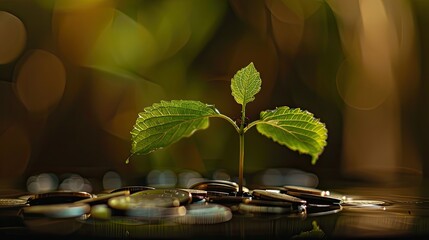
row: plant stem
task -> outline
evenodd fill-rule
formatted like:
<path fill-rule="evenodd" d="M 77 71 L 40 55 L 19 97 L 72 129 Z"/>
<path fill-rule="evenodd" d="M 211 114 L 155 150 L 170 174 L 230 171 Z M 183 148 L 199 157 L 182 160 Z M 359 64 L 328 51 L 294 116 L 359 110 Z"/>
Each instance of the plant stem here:
<path fill-rule="evenodd" d="M 239 192 L 240 196 L 243 192 L 242 190 L 243 188 L 243 181 L 244 161 L 244 136 L 245 130 L 244 132 L 245 126 L 245 104 L 242 105 L 242 110 L 241 123 L 239 129 L 239 174 Z"/>
<path fill-rule="evenodd" d="M 239 194 L 241 195 L 243 192 L 243 178 L 244 160 L 244 133 L 242 130 L 239 134 L 239 147 L 240 151 L 239 156 Z"/>

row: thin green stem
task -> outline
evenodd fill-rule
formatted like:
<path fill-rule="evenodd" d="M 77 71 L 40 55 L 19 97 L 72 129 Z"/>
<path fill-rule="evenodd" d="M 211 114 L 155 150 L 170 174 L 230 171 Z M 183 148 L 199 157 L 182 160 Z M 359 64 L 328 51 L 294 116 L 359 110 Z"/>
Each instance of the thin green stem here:
<path fill-rule="evenodd" d="M 242 106 L 242 112 L 241 110 L 242 115 L 241 118 L 240 131 L 243 131 L 246 123 L 245 122 L 246 119 L 245 110 L 246 105 L 244 103 Z"/>
<path fill-rule="evenodd" d="M 244 132 L 241 132 L 239 135 L 239 146 L 240 150 L 239 157 L 239 194 L 242 194 L 243 192 L 243 178 L 244 160 Z"/>
<path fill-rule="evenodd" d="M 245 126 L 245 117 L 246 119 L 245 112 L 245 104 L 243 104 L 241 113 L 242 113 L 241 119 L 241 123 L 239 129 L 239 175 L 239 192 L 240 196 L 243 192 L 242 190 L 243 188 L 243 182 L 244 162 L 244 136 L 245 130 L 244 132 Z"/>
<path fill-rule="evenodd" d="M 242 105 L 242 111 L 241 122 L 240 126 L 237 125 L 235 121 L 232 120 L 232 119 L 225 115 L 221 114 L 210 116 L 211 117 L 218 117 L 226 120 L 232 124 L 239 135 L 239 194 L 242 194 L 243 184 L 243 179 L 244 159 L 244 133 L 252 126 L 256 124 L 253 121 L 249 126 L 245 127 L 245 105 L 246 104 Z"/>

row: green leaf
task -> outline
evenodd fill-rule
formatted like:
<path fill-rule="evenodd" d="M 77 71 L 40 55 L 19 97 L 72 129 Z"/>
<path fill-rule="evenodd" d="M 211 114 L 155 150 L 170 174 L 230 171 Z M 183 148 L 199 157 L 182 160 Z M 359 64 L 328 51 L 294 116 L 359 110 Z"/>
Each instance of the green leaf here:
<path fill-rule="evenodd" d="M 131 132 L 132 147 L 131 152 L 133 154 L 146 154 L 158 149 L 165 147 L 179 140 L 184 137 L 189 137 L 197 130 L 206 129 L 209 125 L 209 117 L 221 115 L 214 106 L 205 104 L 198 101 L 184 100 L 174 100 L 172 101 L 162 101 L 144 109 L 144 111 L 140 113 Z"/>
<path fill-rule="evenodd" d="M 311 113 L 298 109 L 292 109 L 288 107 L 279 107 L 274 110 L 264 111 L 260 114 L 261 119 L 257 123 L 256 128 L 261 134 L 266 136 L 281 144 L 286 146 L 293 150 L 296 150 L 302 153 L 308 154 L 312 156 L 312 164 L 315 164 L 319 156 L 323 151 L 324 147 L 326 146 L 327 132 L 325 125 L 315 118 Z"/>
<path fill-rule="evenodd" d="M 251 102 L 255 99 L 254 95 L 255 95 L 260 91 L 261 87 L 261 80 L 259 72 L 255 68 L 253 62 L 248 65 L 237 72 L 234 76 L 231 81 L 231 86 L 232 94 L 236 102 L 242 105 L 246 105 L 247 103 Z"/>

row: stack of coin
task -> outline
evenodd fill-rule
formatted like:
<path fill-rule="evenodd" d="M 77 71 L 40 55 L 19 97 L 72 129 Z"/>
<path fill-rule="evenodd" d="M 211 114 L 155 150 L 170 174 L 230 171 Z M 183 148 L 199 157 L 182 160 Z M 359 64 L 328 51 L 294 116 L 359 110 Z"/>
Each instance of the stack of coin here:
<path fill-rule="evenodd" d="M 251 191 L 252 199 L 245 200 L 244 202 L 239 205 L 239 211 L 243 212 L 258 213 L 274 213 L 278 214 L 301 213 L 305 213 L 306 205 L 306 201 L 289 195 L 274 191 L 258 189 L 254 189 L 256 190 Z"/>
<path fill-rule="evenodd" d="M 146 186 L 126 186 L 99 195 L 82 192 L 70 192 L 56 191 L 29 196 L 27 200 L 17 199 L 0 201 L 0 209 L 5 206 L 18 208 L 24 220 L 33 225 L 40 223 L 39 219 L 70 220 L 80 219 L 81 222 L 86 221 L 90 218 L 95 221 L 106 221 L 120 219 L 150 222 L 157 221 L 171 221 L 182 224 L 211 224 L 225 222 L 231 220 L 234 212 L 249 214 L 285 214 L 289 216 L 314 216 L 335 213 L 342 209 L 343 199 L 331 194 L 329 191 L 312 188 L 293 186 L 271 187 L 260 187 L 251 191 L 244 187 L 242 192 L 239 192 L 239 185 L 234 182 L 219 180 L 207 180 L 195 184 L 186 189 L 158 189 Z"/>
<path fill-rule="evenodd" d="M 85 203 L 76 203 L 79 201 L 93 198 L 92 194 L 85 192 L 59 191 L 55 191 L 51 192 L 41 193 L 27 197 L 26 206 L 22 208 L 18 214 L 23 220 L 24 225 L 30 230 L 36 232 L 47 234 L 63 235 L 72 233 L 73 232 L 80 228 L 81 224 L 75 220 L 79 218 L 87 218 L 91 208 L 89 204 Z"/>
<path fill-rule="evenodd" d="M 239 190 L 239 186 L 237 183 L 224 180 L 207 180 L 205 181 L 199 182 L 191 186 L 190 189 L 195 189 L 207 191 L 209 196 L 212 192 L 216 195 L 220 193 L 225 193 L 229 195 L 235 195 Z"/>
<path fill-rule="evenodd" d="M 283 192 L 289 195 L 297 197 L 303 199 L 307 201 L 307 216 L 314 216 L 325 215 L 334 213 L 338 212 L 342 210 L 341 204 L 343 203 L 343 199 L 336 195 L 331 195 L 330 191 L 313 188 L 297 186 L 284 186 Z"/>
<path fill-rule="evenodd" d="M 322 190 L 313 188 L 306 187 L 292 186 L 285 186 L 284 185 L 285 193 L 292 196 L 298 197 L 307 201 L 308 203 L 315 204 L 325 205 L 340 204 L 342 203 L 342 199 L 334 196 L 331 196 L 330 191 L 326 190 Z"/>
<path fill-rule="evenodd" d="M 216 203 L 225 205 L 231 207 L 237 204 L 242 202 L 244 200 L 251 198 L 249 191 L 246 187 L 243 187 L 243 192 L 239 195 L 239 185 L 234 182 L 223 180 L 207 180 L 195 184 L 190 187 L 192 189 L 203 190 L 207 192 L 207 201 L 211 203 Z"/>
<path fill-rule="evenodd" d="M 84 192 L 62 191 L 53 191 L 44 193 L 36 194 L 28 198 L 26 202 L 26 207 L 22 208 L 20 214 L 25 218 L 36 218 L 40 217 L 53 218 L 73 218 L 80 217 L 89 213 L 91 209 L 91 206 L 102 204 L 106 204 L 108 200 L 113 197 L 124 196 L 129 195 L 129 191 L 123 191 L 99 196 Z"/>
<path fill-rule="evenodd" d="M 87 203 L 83 202 L 77 203 L 77 202 L 86 200 L 90 200 L 94 197 L 92 194 L 85 192 L 61 191 L 54 191 L 50 192 L 36 194 L 28 198 L 27 203 L 28 206 L 21 209 L 21 214 L 26 218 L 38 218 L 42 217 L 53 218 L 72 218 L 79 217 L 90 212 L 90 207 Z"/>
<path fill-rule="evenodd" d="M 294 186 L 285 186 L 281 187 L 267 187 L 251 191 L 252 199 L 246 200 L 238 206 L 241 212 L 264 213 L 278 213 L 282 214 L 295 213 L 304 213 L 308 216 L 315 216 L 335 213 L 342 210 L 341 204 L 344 200 L 336 195 L 332 196 L 329 191 L 306 187 Z"/>

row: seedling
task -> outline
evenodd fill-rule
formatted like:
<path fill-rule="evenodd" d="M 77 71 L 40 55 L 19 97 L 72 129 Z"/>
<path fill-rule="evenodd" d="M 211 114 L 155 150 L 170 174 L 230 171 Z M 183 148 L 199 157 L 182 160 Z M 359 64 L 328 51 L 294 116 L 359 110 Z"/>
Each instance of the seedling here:
<path fill-rule="evenodd" d="M 315 164 L 326 145 L 327 131 L 325 125 L 308 112 L 297 108 L 293 109 L 285 106 L 279 107 L 273 110 L 261 111 L 260 119 L 246 124 L 246 105 L 254 100 L 256 95 L 261 89 L 261 80 L 259 72 L 255 69 L 254 64 L 250 64 L 237 72 L 231 80 L 232 95 L 237 103 L 242 105 L 241 118 L 237 123 L 229 117 L 220 113 L 214 106 L 191 100 L 182 100 L 162 101 L 144 109 L 139 115 L 131 132 L 132 141 L 131 156 L 135 154 L 147 154 L 172 144 L 184 137 L 188 137 L 198 130 L 206 129 L 209 125 L 209 118 L 221 118 L 232 124 L 239 136 L 239 190 L 241 194 L 243 185 L 244 151 L 245 144 L 244 136 L 247 131 L 256 125 L 257 131 L 278 143 L 298 152 L 308 154 L 312 157 L 312 164 Z"/>

